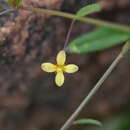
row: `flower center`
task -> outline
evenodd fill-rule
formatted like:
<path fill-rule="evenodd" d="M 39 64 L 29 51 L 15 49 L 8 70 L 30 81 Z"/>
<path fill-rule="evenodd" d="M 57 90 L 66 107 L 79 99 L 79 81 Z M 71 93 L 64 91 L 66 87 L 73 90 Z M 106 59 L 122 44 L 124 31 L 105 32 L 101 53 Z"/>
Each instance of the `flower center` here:
<path fill-rule="evenodd" d="M 56 67 L 57 72 L 61 72 L 62 71 L 63 72 L 65 70 L 64 65 L 57 65 L 57 69 Z"/>

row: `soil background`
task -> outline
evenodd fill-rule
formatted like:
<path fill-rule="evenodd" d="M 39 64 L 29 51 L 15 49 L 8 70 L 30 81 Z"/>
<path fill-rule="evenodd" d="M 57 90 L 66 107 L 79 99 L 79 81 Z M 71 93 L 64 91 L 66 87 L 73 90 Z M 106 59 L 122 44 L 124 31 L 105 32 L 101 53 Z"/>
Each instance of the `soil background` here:
<path fill-rule="evenodd" d="M 42 71 L 40 67 L 41 63 L 48 61 L 55 62 L 55 58 L 58 51 L 62 49 L 69 26 L 71 21 L 63 18 L 46 15 L 36 14 L 23 11 L 17 11 L 0 16 L 0 130 L 54 130 L 59 129 L 62 124 L 63 124 L 84 98 L 85 96 L 91 89 L 119 53 L 122 45 L 99 52 L 78 55 L 76 54 L 68 54 L 67 63 L 74 63 L 80 66 L 80 71 L 72 75 L 66 75 L 65 85 L 61 88 L 56 87 L 54 81 L 54 74 L 49 74 Z M 116 113 L 129 110 L 130 106 L 130 62 L 129 57 L 130 53 L 129 52 L 113 73 L 107 80 L 99 91 L 91 101 L 87 108 L 86 107 L 79 117 L 103 117 L 110 116 Z M 130 10 L 130 0 L 102 0 L 104 8 L 102 12 L 89 16 L 93 17 L 123 24 L 130 24 L 130 18 L 129 14 Z M 29 6 L 59 10 L 67 12 L 74 13 L 83 6 L 97 1 L 93 0 L 36 0 L 38 1 L 30 0 L 24 0 L 24 5 Z M 76 22 L 71 35 L 71 41 L 77 37 L 94 29 L 95 27 L 78 22 Z M 4 2 L 1 3 L 6 6 Z"/>

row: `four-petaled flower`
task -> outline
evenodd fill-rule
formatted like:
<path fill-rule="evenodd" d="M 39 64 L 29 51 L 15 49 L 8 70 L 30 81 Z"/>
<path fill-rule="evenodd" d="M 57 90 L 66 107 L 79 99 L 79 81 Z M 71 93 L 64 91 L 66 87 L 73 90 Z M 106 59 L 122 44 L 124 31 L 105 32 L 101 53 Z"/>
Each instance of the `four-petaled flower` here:
<path fill-rule="evenodd" d="M 56 72 L 55 82 L 58 87 L 59 85 L 59 87 L 63 85 L 64 81 L 64 74 L 63 74 L 64 72 L 69 73 L 73 73 L 77 71 L 78 71 L 78 66 L 73 64 L 71 64 L 65 65 L 66 57 L 65 51 L 63 50 L 61 50 L 57 55 L 56 59 L 57 63 L 56 65 L 55 65 L 51 63 L 46 62 L 48 63 L 42 63 L 41 66 L 42 70 L 46 71 L 47 72 Z"/>

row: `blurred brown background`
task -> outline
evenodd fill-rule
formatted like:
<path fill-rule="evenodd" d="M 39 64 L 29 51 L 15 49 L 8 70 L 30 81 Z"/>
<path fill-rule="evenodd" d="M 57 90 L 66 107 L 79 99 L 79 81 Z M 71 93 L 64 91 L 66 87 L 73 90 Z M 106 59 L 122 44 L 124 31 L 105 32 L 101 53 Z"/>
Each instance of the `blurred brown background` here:
<path fill-rule="evenodd" d="M 15 11 L 15 12 L 0 16 L 0 89 L 0 130 L 58 130 L 80 103 L 112 62 L 119 52 L 121 48 L 121 46 L 116 47 L 99 52 L 88 54 L 83 54 L 79 55 L 75 54 L 68 54 L 67 63 L 74 63 L 80 66 L 80 71 L 72 75 L 66 75 L 65 85 L 61 88 L 56 87 L 54 81 L 54 74 L 49 74 L 44 72 L 39 68 L 42 62 L 50 61 L 55 62 L 55 58 L 58 51 L 62 49 L 69 26 L 71 21 L 63 18 L 45 15 L 41 15 L 23 11 Z M 129 53 L 122 61 L 95 96 L 91 101 L 87 108 L 81 113 L 80 117 L 103 117 L 110 116 L 118 112 L 129 110 L 130 100 L 130 68 L 129 70 L 130 62 Z M 130 24 L 130 19 L 129 15 L 130 9 L 130 0 L 101 0 L 104 7 L 103 11 L 99 13 L 91 15 L 91 17 L 124 24 Z M 97 1 L 93 0 L 36 0 L 38 1 L 30 0 L 24 0 L 24 5 L 29 6 L 53 9 L 67 12 L 74 13 L 83 6 Z M 94 29 L 94 27 L 80 22 L 76 22 L 71 35 L 71 40 L 77 37 Z"/>

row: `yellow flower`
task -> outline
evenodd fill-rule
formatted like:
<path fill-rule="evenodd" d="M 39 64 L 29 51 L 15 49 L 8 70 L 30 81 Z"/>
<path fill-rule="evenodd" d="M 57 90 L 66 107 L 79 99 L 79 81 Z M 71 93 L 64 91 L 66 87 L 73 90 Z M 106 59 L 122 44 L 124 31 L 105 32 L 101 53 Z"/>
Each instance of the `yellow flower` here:
<path fill-rule="evenodd" d="M 77 71 L 78 71 L 78 66 L 73 64 L 65 65 L 66 57 L 65 51 L 63 50 L 61 50 L 57 55 L 56 59 L 57 63 L 56 65 L 55 65 L 51 63 L 46 62 L 48 63 L 42 63 L 41 66 L 42 70 L 44 70 L 46 72 L 56 72 L 55 82 L 58 87 L 59 85 L 59 87 L 63 85 L 64 81 L 64 74 L 63 74 L 64 72 L 69 73 L 73 73 Z"/>

